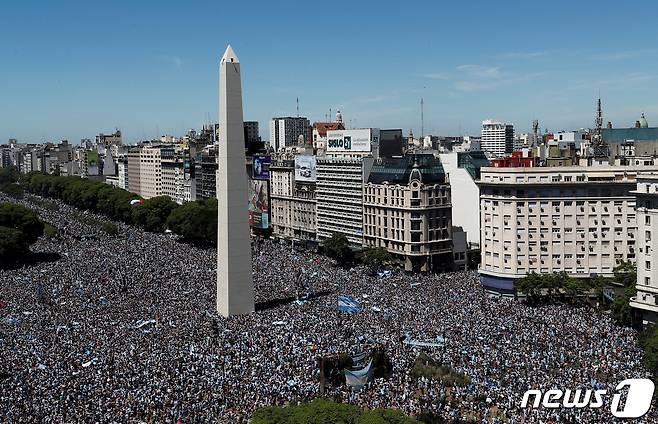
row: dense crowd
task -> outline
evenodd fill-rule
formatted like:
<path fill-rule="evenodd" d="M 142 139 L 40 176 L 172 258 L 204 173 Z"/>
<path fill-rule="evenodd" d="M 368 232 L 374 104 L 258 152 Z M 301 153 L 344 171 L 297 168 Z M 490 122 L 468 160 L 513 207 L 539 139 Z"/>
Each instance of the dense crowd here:
<path fill-rule="evenodd" d="M 257 407 L 319 397 L 318 357 L 343 352 L 354 354 L 376 344 L 383 347 L 393 366 L 391 378 L 375 380 L 358 393 L 346 387 L 329 387 L 325 394 L 363 407 L 396 407 L 413 416 L 429 411 L 450 419 L 516 423 L 543 422 L 613 422 L 609 396 L 603 409 L 520 409 L 521 398 L 526 390 L 607 388 L 611 394 L 622 379 L 646 377 L 635 330 L 615 326 L 607 316 L 585 307 L 558 305 L 531 307 L 513 300 L 488 296 L 480 287 L 475 272 L 460 272 L 437 275 L 409 275 L 397 272 L 383 278 L 372 276 L 367 268 L 342 269 L 324 257 L 267 240 L 254 243 L 253 269 L 258 312 L 226 319 L 215 313 L 216 251 L 182 244 L 171 234 L 152 234 L 118 223 L 120 236 L 110 237 L 79 217 L 81 213 L 61 203 L 38 201 L 31 197 L 20 202 L 38 211 L 42 219 L 61 229 L 56 238 L 42 237 L 32 250 L 59 253 L 60 259 L 0 272 L 0 421 L 14 423 L 111 422 L 192 423 L 246 421 Z M 471 378 L 466 387 L 444 387 L 441 383 L 409 375 L 420 350 Z M 361 313 L 336 311 L 337 294 L 348 294 L 362 301 Z M 412 347 L 400 341 L 404 334 L 419 340 L 445 339 L 444 347 Z M 653 409 L 644 422 L 658 422 Z M 315 294 L 303 303 L 294 300 L 308 293 Z"/>

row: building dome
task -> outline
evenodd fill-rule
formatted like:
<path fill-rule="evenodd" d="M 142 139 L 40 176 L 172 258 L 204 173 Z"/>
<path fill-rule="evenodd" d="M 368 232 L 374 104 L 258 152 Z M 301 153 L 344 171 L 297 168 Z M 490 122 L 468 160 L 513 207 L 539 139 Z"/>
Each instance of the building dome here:
<path fill-rule="evenodd" d="M 336 121 L 337 123 L 341 123 L 343 122 L 342 115 L 340 111 L 341 110 L 337 110 L 336 117 Z"/>
<path fill-rule="evenodd" d="M 642 113 L 640 119 L 639 118 L 640 128 L 648 128 L 648 123 L 645 117 L 644 113 Z"/>

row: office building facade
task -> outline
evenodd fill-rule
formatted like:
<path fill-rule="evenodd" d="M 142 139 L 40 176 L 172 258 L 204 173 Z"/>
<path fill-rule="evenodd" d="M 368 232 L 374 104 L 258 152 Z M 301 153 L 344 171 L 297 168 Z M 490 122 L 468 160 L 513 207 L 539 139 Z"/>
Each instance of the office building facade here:
<path fill-rule="evenodd" d="M 312 142 L 309 138 L 310 130 L 310 121 L 304 117 L 275 117 L 270 122 L 270 136 L 269 143 L 271 148 L 276 152 L 288 147 L 298 146 L 301 135 L 305 144 Z"/>

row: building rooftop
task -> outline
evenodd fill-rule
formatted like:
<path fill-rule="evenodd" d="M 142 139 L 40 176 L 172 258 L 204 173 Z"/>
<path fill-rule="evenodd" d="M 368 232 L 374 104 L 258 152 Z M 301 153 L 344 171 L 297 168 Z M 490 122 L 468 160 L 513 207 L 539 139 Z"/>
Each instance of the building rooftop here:
<path fill-rule="evenodd" d="M 627 140 L 644 141 L 654 141 L 658 140 L 658 127 L 642 127 L 640 128 L 602 128 L 601 133 L 603 141 L 608 142 L 622 142 Z"/>
<path fill-rule="evenodd" d="M 313 122 L 313 129 L 316 129 L 321 137 L 326 137 L 327 131 L 334 130 L 344 130 L 345 128 L 342 122 Z"/>
<path fill-rule="evenodd" d="M 419 171 L 424 184 L 438 183 L 442 183 L 446 181 L 445 173 L 442 165 L 439 159 L 432 155 L 409 155 L 411 156 L 378 159 L 374 164 L 369 175 L 368 182 L 375 184 L 385 184 L 383 183 L 406 185 L 409 183 L 412 172 L 415 168 Z"/>

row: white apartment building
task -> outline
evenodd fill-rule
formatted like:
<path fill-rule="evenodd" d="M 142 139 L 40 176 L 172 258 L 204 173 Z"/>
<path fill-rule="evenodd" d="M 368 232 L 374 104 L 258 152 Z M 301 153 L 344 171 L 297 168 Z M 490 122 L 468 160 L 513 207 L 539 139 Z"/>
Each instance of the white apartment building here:
<path fill-rule="evenodd" d="M 492 155 L 492 157 L 501 157 L 511 153 L 514 147 L 514 129 L 513 125 L 492 120 L 486 120 L 482 122 L 481 145 L 482 150 Z"/>
<path fill-rule="evenodd" d="M 127 190 L 128 188 L 128 161 L 127 156 L 122 156 L 117 159 L 118 179 L 118 187 Z"/>
<path fill-rule="evenodd" d="M 634 190 L 638 171 L 658 171 L 658 167 L 597 167 L 525 168 L 481 168 L 480 194 L 481 257 L 480 272 L 481 281 L 485 287 L 503 292 L 513 292 L 513 280 L 532 272 L 547 273 L 564 271 L 571 275 L 586 277 L 594 275 L 612 276 L 613 268 L 624 260 L 636 261 L 637 229 Z"/>
<path fill-rule="evenodd" d="M 631 298 L 630 305 L 639 310 L 645 323 L 658 323 L 658 174 L 639 174 L 637 178 L 637 188 L 633 193 L 636 199 L 637 233 L 638 254 L 636 263 L 637 267 L 637 294 Z"/>
<path fill-rule="evenodd" d="M 374 164 L 364 187 L 363 202 L 363 225 L 364 231 L 363 242 L 364 246 L 384 248 L 394 256 L 402 260 L 406 271 L 423 272 L 438 270 L 449 270 L 453 268 L 452 247 L 452 232 L 450 194 L 450 186 L 439 160 L 432 155 L 419 155 L 399 158 L 377 159 Z"/>
<path fill-rule="evenodd" d="M 317 212 L 317 237 L 320 242 L 331 237 L 333 233 L 344 233 L 351 243 L 359 246 L 363 245 L 363 185 L 366 180 L 373 163 L 373 157 L 356 158 L 335 156 L 317 157 L 317 181 L 316 190 Z"/>
<path fill-rule="evenodd" d="M 295 160 L 290 157 L 286 159 L 274 159 L 270 165 L 270 194 L 272 230 L 275 236 L 290 240 L 301 241 L 316 240 L 317 236 L 316 223 L 316 182 L 310 178 L 306 178 L 300 181 L 295 180 Z"/>

